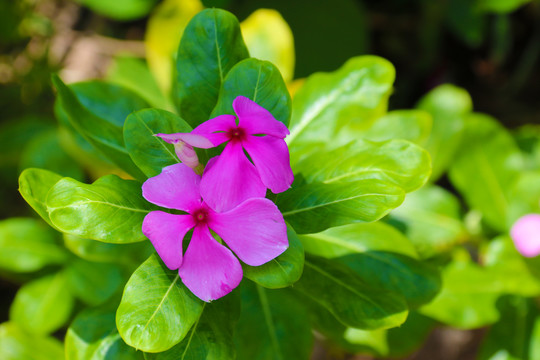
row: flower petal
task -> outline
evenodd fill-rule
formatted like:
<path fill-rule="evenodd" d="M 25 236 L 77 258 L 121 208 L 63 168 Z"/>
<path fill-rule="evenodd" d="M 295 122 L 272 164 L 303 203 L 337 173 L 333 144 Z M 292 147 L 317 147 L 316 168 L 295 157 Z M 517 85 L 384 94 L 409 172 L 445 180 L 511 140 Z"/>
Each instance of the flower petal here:
<path fill-rule="evenodd" d="M 200 225 L 195 227 L 191 241 L 185 254 L 184 261 L 179 270 L 179 274 L 184 284 L 198 297 L 207 302 L 217 299 L 229 293 L 238 286 L 242 278 L 243 274 L 241 266 L 236 257 L 224 246 L 218 243 L 211 235 L 206 225 Z"/>
<path fill-rule="evenodd" d="M 164 168 L 160 174 L 145 181 L 142 187 L 143 197 L 150 202 L 163 207 L 191 212 L 190 210 L 199 206 L 201 201 L 199 186 L 201 177 L 190 168 L 184 164 L 174 164 Z"/>
<path fill-rule="evenodd" d="M 203 136 L 212 142 L 213 146 L 218 146 L 224 142 L 230 139 L 230 137 L 227 132 L 231 129 L 237 127 L 236 122 L 236 117 L 232 115 L 221 115 L 204 122 L 195 128 L 190 134 L 201 135 Z"/>
<path fill-rule="evenodd" d="M 159 137 L 168 143 L 172 144 L 176 144 L 180 142 L 185 143 L 193 147 L 202 148 L 206 149 L 214 147 L 214 144 L 206 137 L 202 135 L 195 134 L 189 133 L 179 133 L 165 134 L 159 133 L 154 135 Z"/>
<path fill-rule="evenodd" d="M 513 224 L 511 231 L 511 236 L 514 242 L 516 248 L 524 257 L 534 257 L 540 254 L 540 214 L 529 214 L 522 217 Z"/>
<path fill-rule="evenodd" d="M 264 197 L 266 194 L 266 186 L 262 183 L 257 171 L 244 154 L 241 144 L 238 142 L 229 142 L 222 153 L 206 168 L 201 181 L 201 195 L 205 202 L 214 210 L 220 212 L 229 210 L 246 200 L 253 197 Z"/>
<path fill-rule="evenodd" d="M 275 204 L 270 200 L 263 198 L 249 199 L 228 212 L 213 214 L 208 226 L 218 234 L 241 260 L 247 264 L 253 266 L 259 266 L 273 259 L 285 251 L 288 247 L 287 231 L 283 216 Z"/>
<path fill-rule="evenodd" d="M 257 137 L 255 136 L 247 136 L 245 140 L 241 143 L 250 156 L 254 163 L 262 181 L 266 187 L 270 189 L 273 193 L 279 193 L 287 190 L 291 185 L 294 179 L 294 175 L 290 166 L 290 160 L 288 148 L 284 140 L 270 136 Z"/>
<path fill-rule="evenodd" d="M 172 270 L 177 269 L 182 265 L 182 241 L 185 235 L 191 228 L 196 225 L 191 215 L 175 215 L 159 211 L 153 211 L 145 216 L 142 227 L 143 234 L 150 240 L 160 257 L 168 268 Z"/>
<path fill-rule="evenodd" d="M 289 131 L 285 125 L 274 118 L 270 112 L 255 102 L 243 96 L 237 96 L 233 102 L 233 108 L 239 119 L 239 127 L 243 128 L 248 134 L 264 134 L 269 135 L 283 139 L 289 134 Z"/>

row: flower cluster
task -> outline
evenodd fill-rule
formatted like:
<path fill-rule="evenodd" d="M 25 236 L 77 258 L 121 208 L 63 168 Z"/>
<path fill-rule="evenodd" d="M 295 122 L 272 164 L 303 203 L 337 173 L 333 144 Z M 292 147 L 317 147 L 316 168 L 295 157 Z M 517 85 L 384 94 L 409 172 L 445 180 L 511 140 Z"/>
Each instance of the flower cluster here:
<path fill-rule="evenodd" d="M 291 186 L 293 179 L 288 149 L 284 139 L 289 133 L 287 127 L 273 117 L 270 112 L 247 98 L 240 96 L 233 101 L 233 108 L 237 116 L 222 115 L 207 121 L 189 133 L 157 134 L 162 139 L 175 145 L 176 154 L 183 163 L 168 166 L 158 175 L 147 180 L 142 187 L 144 198 L 158 206 L 187 212 L 182 215 L 153 210 L 144 219 L 142 231 L 150 239 L 158 254 L 169 269 L 177 269 L 184 284 L 197 296 L 206 302 L 225 296 L 240 283 L 243 275 L 241 264 L 231 251 L 247 265 L 259 266 L 273 259 L 285 251 L 288 246 L 285 222 L 275 203 L 265 198 L 267 189 L 275 193 L 283 192 Z M 226 142 L 223 153 L 209 160 L 203 172 L 194 149 L 216 147 Z M 193 234 L 184 254 L 183 239 L 192 228 Z M 212 236 L 211 229 L 219 238 Z"/>

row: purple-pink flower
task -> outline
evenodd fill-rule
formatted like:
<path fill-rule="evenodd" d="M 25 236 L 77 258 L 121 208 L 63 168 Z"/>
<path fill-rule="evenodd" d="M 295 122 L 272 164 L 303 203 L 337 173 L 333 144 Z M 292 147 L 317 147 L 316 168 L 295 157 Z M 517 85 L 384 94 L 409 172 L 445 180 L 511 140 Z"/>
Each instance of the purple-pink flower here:
<path fill-rule="evenodd" d="M 205 301 L 210 301 L 226 295 L 239 284 L 243 276 L 242 267 L 232 251 L 245 263 L 252 266 L 259 266 L 273 259 L 285 251 L 288 246 L 285 222 L 281 213 L 273 202 L 264 198 L 251 198 L 224 212 L 215 211 L 200 198 L 201 177 L 185 164 L 176 164 L 164 168 L 161 174 L 148 179 L 142 186 L 143 196 L 149 201 L 162 207 L 184 211 L 185 215 L 172 214 L 161 211 L 152 211 L 145 217 L 142 228 L 143 233 L 150 239 L 158 254 L 169 269 L 178 269 L 182 281 L 196 296 Z M 183 254 L 183 239 L 190 229 L 194 230 L 185 254 Z M 210 230 L 214 231 L 229 248 L 214 238 Z M 221 194 L 210 191 L 207 200 Z"/>
<path fill-rule="evenodd" d="M 195 128 L 191 133 L 156 134 L 168 142 L 186 144 L 193 147 L 206 148 L 216 147 L 223 143 L 227 143 L 221 155 L 210 160 L 204 171 L 200 187 L 202 197 L 208 205 L 217 211 L 225 211 L 233 208 L 245 200 L 252 198 L 265 197 L 267 188 L 276 193 L 283 192 L 290 187 L 294 179 L 290 164 L 288 148 L 284 140 L 289 133 L 287 127 L 272 116 L 270 112 L 246 97 L 238 96 L 233 102 L 233 108 L 238 118 L 238 125 L 234 115 L 222 115 L 207 121 Z M 247 158 L 245 151 L 249 156 L 251 161 Z"/>
<path fill-rule="evenodd" d="M 513 225 L 510 234 L 515 246 L 519 253 L 526 257 L 534 257 L 540 255 L 540 214 L 527 214 L 517 220 Z"/>

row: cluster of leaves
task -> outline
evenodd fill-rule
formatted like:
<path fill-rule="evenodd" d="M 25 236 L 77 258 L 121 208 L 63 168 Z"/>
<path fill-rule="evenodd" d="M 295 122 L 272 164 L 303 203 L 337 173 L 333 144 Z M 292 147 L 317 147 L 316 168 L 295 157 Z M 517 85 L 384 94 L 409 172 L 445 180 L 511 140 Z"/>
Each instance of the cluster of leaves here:
<path fill-rule="evenodd" d="M 221 300 L 205 305 L 185 288 L 174 271 L 169 271 L 154 253 L 137 267 L 125 285 L 119 305 L 115 290 L 90 305 L 105 304 L 79 313 L 65 336 L 68 359 L 87 358 L 89 353 L 110 356 L 161 358 L 178 357 L 205 358 L 266 358 L 273 354 L 282 358 L 308 359 L 313 345 L 312 327 L 336 341 L 347 332 L 388 329 L 403 324 L 410 310 L 428 302 L 438 292 L 440 281 L 437 269 L 421 260 L 411 241 L 389 225 L 376 221 L 401 204 L 406 193 L 418 189 L 427 181 L 431 170 L 429 154 L 417 145 L 383 129 L 390 123 L 407 127 L 409 113 L 385 113 L 394 78 L 394 69 L 386 60 L 371 56 L 352 59 L 335 73 L 312 75 L 296 95 L 293 105 L 281 73 L 272 63 L 250 58 L 235 17 L 225 11 L 205 10 L 193 18 L 184 31 L 176 59 L 176 78 L 170 94 L 178 113 L 150 107 L 151 100 L 121 86 L 105 82 L 87 82 L 66 86 L 57 76 L 52 79 L 58 93 L 57 115 L 66 133 L 74 134 L 71 142 L 82 144 L 91 159 L 105 158 L 134 180 L 126 180 L 116 175 L 105 175 L 90 185 L 46 170 L 27 169 L 20 176 L 20 192 L 38 214 L 69 241 L 81 242 L 93 262 L 101 256 L 117 258 L 119 251 L 134 263 L 133 250 L 139 255 L 147 253 L 147 248 L 132 248 L 139 242 L 148 243 L 140 231 L 143 216 L 155 208 L 141 197 L 141 181 L 160 172 L 162 167 L 178 162 L 173 150 L 153 134 L 186 131 L 213 116 L 232 112 L 232 99 L 239 95 L 249 97 L 267 109 L 279 120 L 290 126 L 289 146 L 297 180 L 291 190 L 277 197 L 276 202 L 288 223 L 290 248 L 274 261 L 259 267 L 244 266 L 245 279 L 239 290 Z M 410 134 L 413 141 L 427 136 L 419 124 Z M 58 328 L 48 324 L 46 334 Z M 60 275 L 55 275 L 48 281 L 59 281 Z M 122 266 L 118 258 L 113 266 Z"/>
<path fill-rule="evenodd" d="M 472 112 L 472 102 L 466 91 L 446 84 L 433 90 L 420 101 L 415 109 L 386 111 L 396 72 L 388 61 L 374 56 L 353 57 L 335 72 L 313 74 L 290 99 L 291 85 L 274 64 L 250 57 L 235 16 L 220 10 L 202 10 L 186 27 L 170 72 L 151 71 L 129 57 L 118 60 L 108 82 L 95 81 L 66 85 L 57 77 L 52 78 L 58 97 L 55 109 L 61 131 L 35 144 L 24 167 L 46 167 L 55 172 L 34 168 L 26 169 L 19 178 L 21 195 L 54 230 L 37 220 L 18 218 L 0 222 L 0 268 L 2 275 L 28 282 L 20 289 L 10 311 L 10 322 L 0 325 L 0 358 L 19 359 L 39 350 L 43 359 L 62 359 L 62 346 L 50 335 L 73 318 L 65 339 L 66 359 L 251 359 L 255 358 L 308 359 L 312 351 L 314 329 L 331 348 L 383 356 L 400 356 L 417 348 L 437 323 L 467 329 L 493 325 L 482 346 L 480 358 L 534 358 L 538 355 L 538 308 L 531 298 L 540 295 L 538 260 L 519 257 L 506 233 L 514 221 L 525 213 L 540 212 L 540 131 L 526 128 L 513 136 L 489 116 Z M 172 147 L 152 135 L 159 133 L 186 132 L 212 116 L 232 113 L 231 102 L 239 94 L 258 102 L 292 130 L 288 142 L 295 179 L 292 189 L 273 198 L 288 223 L 289 250 L 273 261 L 257 268 L 243 265 L 245 278 L 239 288 L 223 299 L 205 305 L 182 285 L 177 273 L 165 268 L 139 229 L 146 213 L 157 208 L 142 199 L 140 185 L 147 178 L 159 174 L 163 167 L 178 162 Z M 47 146 L 56 148 L 59 142 L 99 179 L 87 185 L 79 166 L 62 155 L 63 163 L 39 156 Z M 446 176 L 463 200 L 435 183 Z M 153 69 L 170 59 L 170 53 L 156 51 Z M 199 159 L 209 157 L 201 150 Z"/>

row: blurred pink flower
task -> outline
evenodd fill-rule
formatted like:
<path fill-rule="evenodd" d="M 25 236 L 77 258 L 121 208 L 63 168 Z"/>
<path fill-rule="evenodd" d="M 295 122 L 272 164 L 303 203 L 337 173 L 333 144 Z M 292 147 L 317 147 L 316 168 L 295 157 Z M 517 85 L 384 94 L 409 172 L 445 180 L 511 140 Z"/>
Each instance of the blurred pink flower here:
<path fill-rule="evenodd" d="M 207 302 L 221 297 L 232 291 L 241 281 L 243 274 L 240 263 L 230 250 L 213 237 L 209 230 L 214 231 L 243 262 L 252 266 L 259 266 L 273 259 L 285 251 L 288 246 L 285 222 L 281 213 L 273 202 L 264 198 L 253 198 L 243 202 L 229 211 L 220 213 L 213 210 L 201 199 L 200 192 L 201 177 L 185 164 L 177 164 L 165 167 L 159 175 L 148 179 L 142 186 L 143 196 L 150 202 L 163 207 L 187 212 L 186 216 L 157 211 L 152 211 L 144 218 L 142 232 L 150 239 L 158 254 L 169 269 L 177 269 L 184 284 L 198 297 Z M 193 228 L 193 234 L 184 256 L 182 241 L 188 231 Z M 214 193 L 210 192 L 210 199 Z"/>
<path fill-rule="evenodd" d="M 517 250 L 525 257 L 534 257 L 540 254 L 540 214 L 528 214 L 523 216 L 514 223 L 510 232 L 513 241 Z"/>

